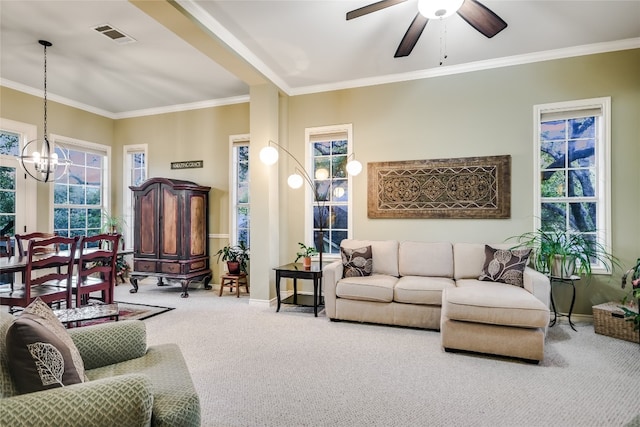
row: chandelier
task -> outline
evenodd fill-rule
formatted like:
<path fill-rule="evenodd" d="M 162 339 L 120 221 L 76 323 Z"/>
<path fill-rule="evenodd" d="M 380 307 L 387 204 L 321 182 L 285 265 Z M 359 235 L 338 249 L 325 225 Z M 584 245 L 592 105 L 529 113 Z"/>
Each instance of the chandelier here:
<path fill-rule="evenodd" d="M 72 163 L 67 157 L 63 149 L 58 152 L 51 145 L 48 138 L 47 125 L 47 49 L 53 44 L 45 40 L 39 40 L 39 42 L 44 48 L 44 115 L 43 140 L 31 140 L 25 144 L 18 159 L 22 167 L 28 175 L 40 182 L 50 182 L 59 179 L 66 174 L 68 168 Z"/>

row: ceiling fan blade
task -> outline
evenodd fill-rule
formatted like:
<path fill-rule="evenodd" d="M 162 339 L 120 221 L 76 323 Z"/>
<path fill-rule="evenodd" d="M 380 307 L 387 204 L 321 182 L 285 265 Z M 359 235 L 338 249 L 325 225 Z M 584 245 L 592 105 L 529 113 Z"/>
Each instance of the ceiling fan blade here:
<path fill-rule="evenodd" d="M 409 55 L 413 49 L 427 24 L 429 20 L 425 17 L 422 14 L 418 13 L 407 30 L 403 38 L 398 47 L 394 57 L 404 57 Z"/>
<path fill-rule="evenodd" d="M 475 0 L 465 0 L 462 6 L 457 12 L 463 19 L 478 31 L 487 37 L 491 38 L 507 27 L 507 23 L 492 11 L 482 4 Z"/>
<path fill-rule="evenodd" d="M 406 1 L 408 0 L 382 0 L 368 5 L 351 11 L 346 14 L 346 19 L 349 20 L 371 13 Z"/>

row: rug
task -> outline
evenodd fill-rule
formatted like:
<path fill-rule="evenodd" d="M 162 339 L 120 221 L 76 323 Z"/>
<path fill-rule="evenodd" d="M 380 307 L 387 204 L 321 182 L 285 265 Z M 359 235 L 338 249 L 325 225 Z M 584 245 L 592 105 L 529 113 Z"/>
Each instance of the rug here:
<path fill-rule="evenodd" d="M 116 301 L 118 305 L 120 315 L 119 320 L 142 320 L 173 310 L 175 307 L 169 307 L 123 302 Z"/>

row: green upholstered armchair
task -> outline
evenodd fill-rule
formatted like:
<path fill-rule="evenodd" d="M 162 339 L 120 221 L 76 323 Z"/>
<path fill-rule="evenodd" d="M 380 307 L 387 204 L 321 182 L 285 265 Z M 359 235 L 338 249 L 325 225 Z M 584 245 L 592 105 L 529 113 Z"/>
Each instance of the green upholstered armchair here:
<path fill-rule="evenodd" d="M 89 381 L 60 388 L 18 395 L 9 371 L 5 346 L 6 331 L 13 319 L 12 315 L 0 312 L 0 426 L 54 425 L 59 426 L 200 426 L 200 403 L 184 359 L 176 344 L 167 344 L 147 348 L 145 324 L 141 321 L 119 321 L 68 330 L 81 354 Z"/>

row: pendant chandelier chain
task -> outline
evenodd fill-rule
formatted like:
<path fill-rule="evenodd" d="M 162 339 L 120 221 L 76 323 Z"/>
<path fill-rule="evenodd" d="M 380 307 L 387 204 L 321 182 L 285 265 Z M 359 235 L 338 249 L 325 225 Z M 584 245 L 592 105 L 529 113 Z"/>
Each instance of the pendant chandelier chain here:
<path fill-rule="evenodd" d="M 44 125 L 43 123 L 44 138 L 48 140 L 47 123 L 47 45 L 44 45 Z"/>

